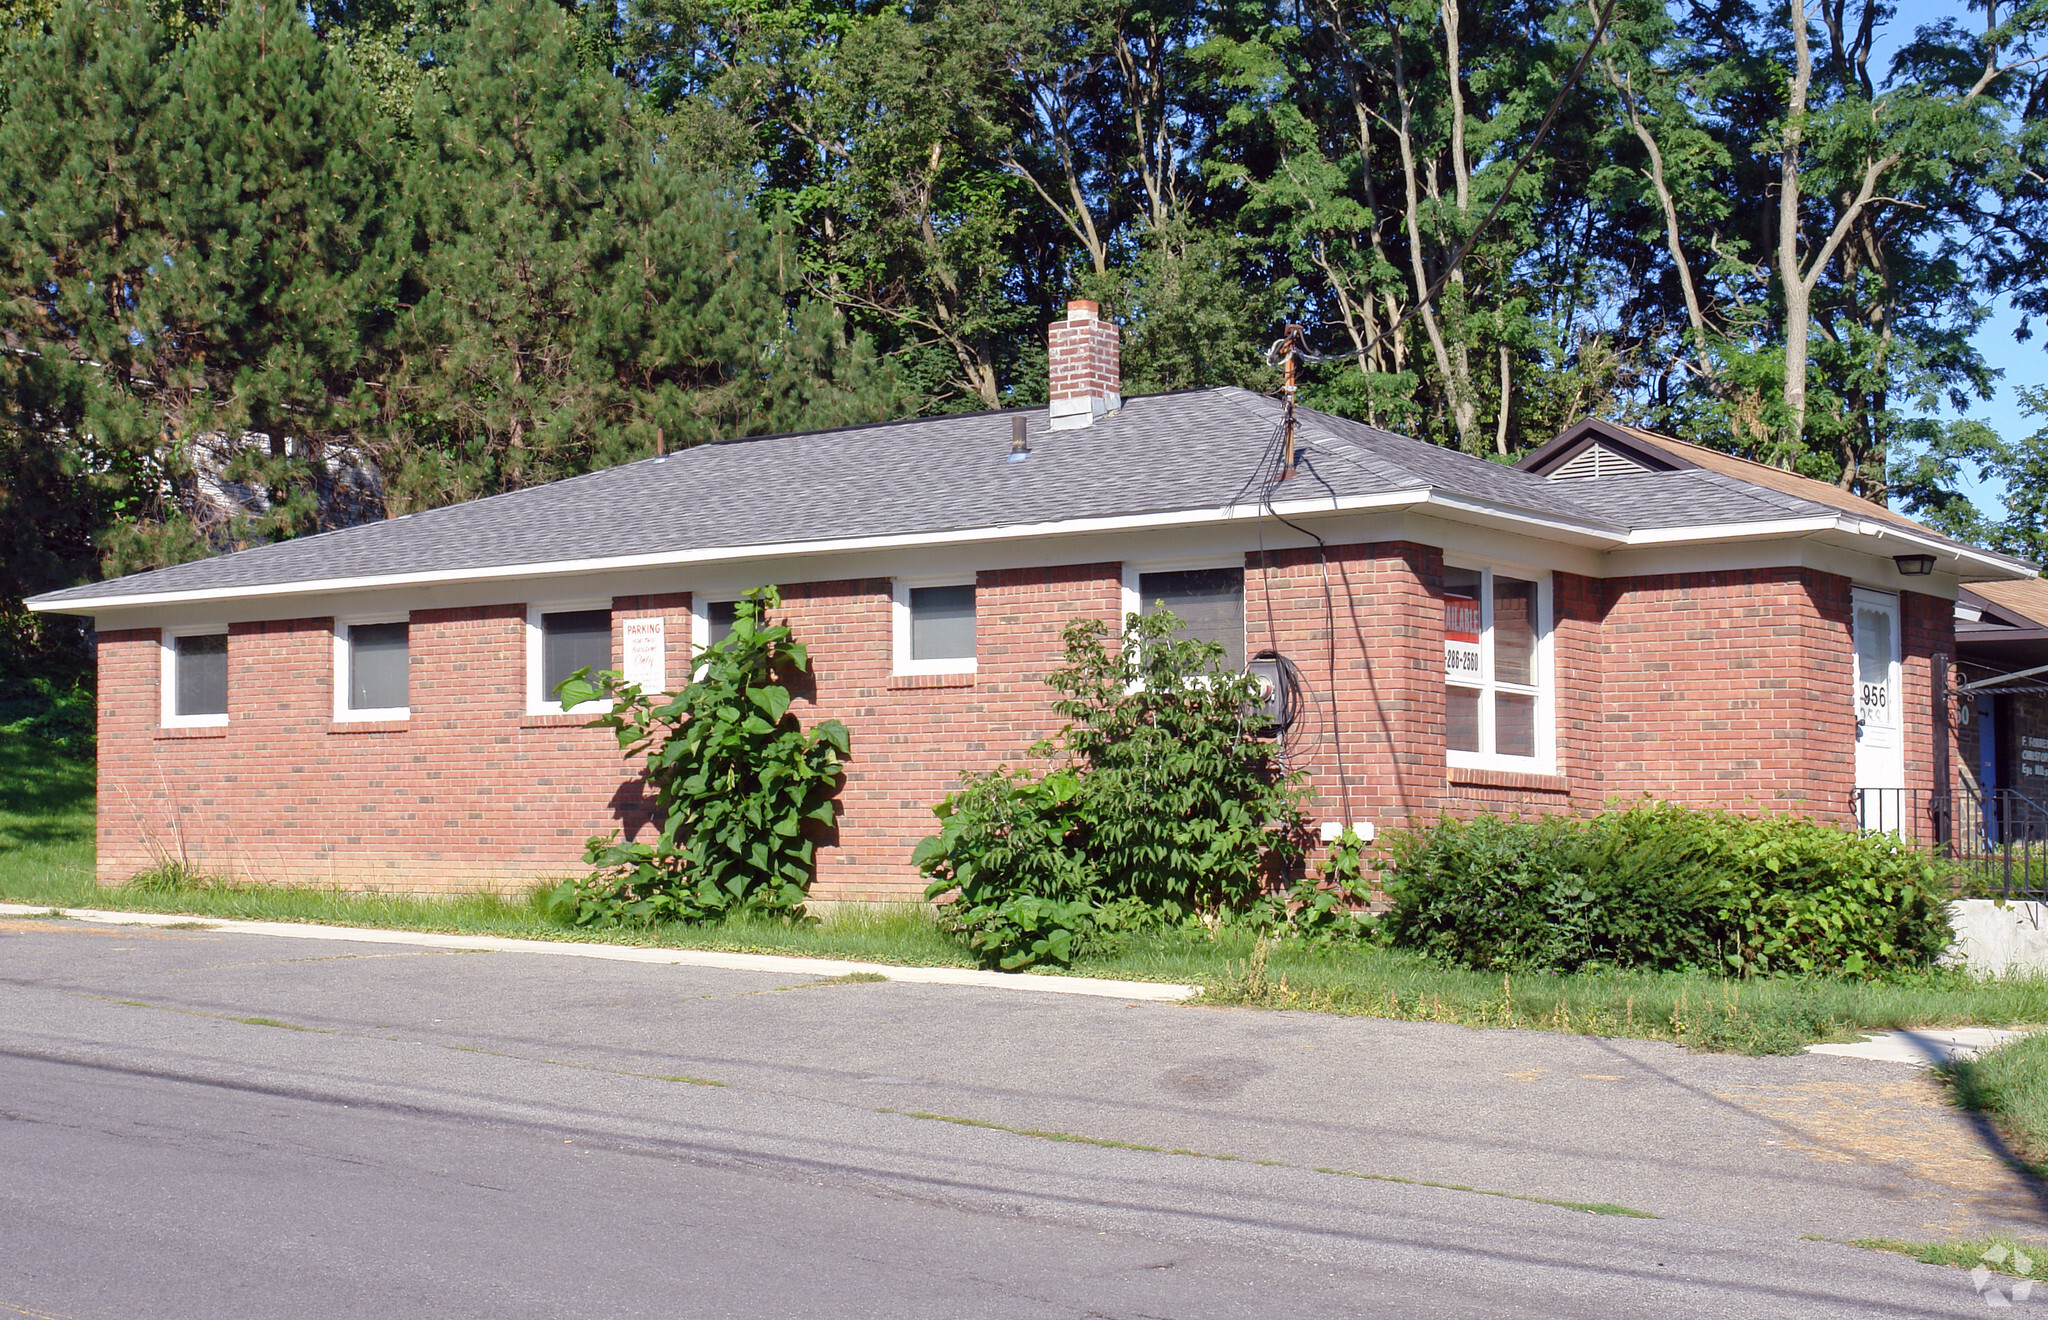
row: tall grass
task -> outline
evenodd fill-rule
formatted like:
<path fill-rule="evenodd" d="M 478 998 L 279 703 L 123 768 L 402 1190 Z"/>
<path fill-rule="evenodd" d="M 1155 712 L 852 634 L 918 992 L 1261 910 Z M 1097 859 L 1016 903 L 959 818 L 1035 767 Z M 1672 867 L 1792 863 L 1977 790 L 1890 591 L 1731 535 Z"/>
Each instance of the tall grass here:
<path fill-rule="evenodd" d="M 1729 979 L 1695 973 L 1609 972 L 1568 975 L 1471 972 L 1448 969 L 1411 952 L 1396 950 L 1315 951 L 1241 941 L 1220 950 L 1226 963 L 1202 978 L 1212 1002 L 1498 1027 L 1513 1027 L 1676 1041 L 1692 1047 L 1755 1054 L 1792 1053 L 1818 1041 L 1856 1039 L 1859 1033 L 1918 1027 L 2048 1024 L 2048 977 L 1979 980 L 1958 969 L 1935 969 L 1874 979 L 1829 976 Z"/>
<path fill-rule="evenodd" d="M 1972 1058 L 1953 1061 L 1942 1069 L 1960 1104 L 1995 1116 L 2016 1158 L 2038 1173 L 2048 1173 L 2048 1033 L 2011 1041 Z"/>
<path fill-rule="evenodd" d="M 40 905 L 168 913 L 225 919 L 312 923 L 545 940 L 829 957 L 903 965 L 973 965 L 964 948 L 937 928 L 925 909 L 910 904 L 838 905 L 826 909 L 821 920 L 804 926 L 741 918 L 710 926 L 657 925 L 578 930 L 550 916 L 542 901 L 547 884 L 513 894 L 474 892 L 444 896 L 391 894 L 326 887 L 236 884 L 191 874 L 169 865 L 118 886 L 95 886 L 88 877 L 13 880 L 0 871 L 0 901 Z"/>

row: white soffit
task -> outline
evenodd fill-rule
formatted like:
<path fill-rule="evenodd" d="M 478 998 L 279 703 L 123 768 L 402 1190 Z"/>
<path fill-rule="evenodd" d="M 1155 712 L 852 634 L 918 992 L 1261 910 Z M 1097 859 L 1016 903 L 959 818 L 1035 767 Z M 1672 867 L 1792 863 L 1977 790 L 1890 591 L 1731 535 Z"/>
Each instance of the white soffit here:
<path fill-rule="evenodd" d="M 632 556 L 496 566 L 455 571 L 312 580 L 215 589 L 88 597 L 38 609 L 75 614 L 122 614 L 164 607 L 241 604 L 280 599 L 348 595 L 463 584 L 541 583 L 563 578 L 878 552 L 1251 525 L 1277 516 L 1304 523 L 1343 515 L 1407 512 L 1602 552 L 1817 538 L 1866 555 L 1933 553 L 1964 581 L 2033 577 L 2032 569 L 2004 557 L 1956 545 L 1907 527 L 1841 515 L 1815 515 L 1769 521 L 1692 526 L 1622 532 L 1602 525 L 1535 513 L 1427 488 L 1410 491 L 1334 498 L 1283 500 L 1272 503 L 949 531 L 658 552 Z"/>

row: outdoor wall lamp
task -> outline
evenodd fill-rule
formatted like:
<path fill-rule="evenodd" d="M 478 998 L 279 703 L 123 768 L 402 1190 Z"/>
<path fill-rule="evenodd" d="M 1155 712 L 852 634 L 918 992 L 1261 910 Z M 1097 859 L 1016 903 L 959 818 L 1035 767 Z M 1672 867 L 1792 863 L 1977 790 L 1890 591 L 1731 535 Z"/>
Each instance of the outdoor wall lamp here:
<path fill-rule="evenodd" d="M 1903 576 L 1926 576 L 1932 573 L 1936 557 L 1931 554 L 1908 554 L 1893 557 L 1898 571 Z"/>

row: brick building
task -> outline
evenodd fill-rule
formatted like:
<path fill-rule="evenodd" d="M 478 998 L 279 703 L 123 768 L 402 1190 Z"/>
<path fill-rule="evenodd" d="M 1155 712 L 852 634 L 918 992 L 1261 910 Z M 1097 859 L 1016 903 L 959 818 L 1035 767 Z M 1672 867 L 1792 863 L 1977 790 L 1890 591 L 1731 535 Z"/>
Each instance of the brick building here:
<path fill-rule="evenodd" d="M 1296 414 L 1294 472 L 1284 480 L 1284 405 L 1232 388 L 1121 399 L 1115 327 L 1078 302 L 1052 330 L 1052 408 L 944 417 L 709 445 L 537 488 L 38 597 L 34 609 L 91 615 L 100 633 L 100 876 L 115 881 L 170 858 L 253 879 L 440 891 L 574 873 L 586 836 L 645 826 L 642 794 L 609 734 L 550 704 L 548 689 L 579 664 L 614 665 L 653 687 L 676 686 L 744 589 L 774 581 L 815 664 L 806 717 L 838 717 L 853 731 L 841 828 L 821 853 L 815 894 L 834 899 L 912 898 L 920 888 L 908 854 L 960 772 L 1020 761 L 1054 723 L 1044 682 L 1068 619 L 1169 606 L 1243 662 L 1283 655 L 1303 684 L 1286 749 L 1309 772 L 1320 817 L 1387 828 L 1449 810 L 1587 808 L 1644 794 L 1694 803 L 1849 815 L 1856 788 L 1934 789 L 1954 757 L 1930 717 L 1962 583 L 2026 580 L 2032 568 L 1955 542 L 1838 491 L 1724 458 L 1659 465 L 1618 461 L 1629 432 L 1580 429 L 1513 469 L 1305 409 Z"/>

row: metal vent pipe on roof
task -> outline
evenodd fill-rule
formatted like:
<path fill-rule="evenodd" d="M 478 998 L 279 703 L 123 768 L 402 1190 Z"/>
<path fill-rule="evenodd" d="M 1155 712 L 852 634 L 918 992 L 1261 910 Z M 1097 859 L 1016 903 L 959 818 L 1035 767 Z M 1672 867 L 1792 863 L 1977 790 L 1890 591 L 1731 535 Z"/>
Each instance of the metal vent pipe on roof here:
<path fill-rule="evenodd" d="M 1012 421 L 1010 449 L 1006 461 L 1013 462 L 1021 461 L 1029 457 L 1031 452 L 1026 437 L 1026 418 L 1022 414 L 1012 416 Z"/>

